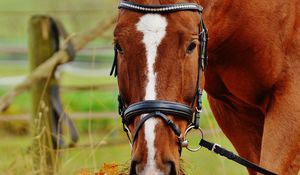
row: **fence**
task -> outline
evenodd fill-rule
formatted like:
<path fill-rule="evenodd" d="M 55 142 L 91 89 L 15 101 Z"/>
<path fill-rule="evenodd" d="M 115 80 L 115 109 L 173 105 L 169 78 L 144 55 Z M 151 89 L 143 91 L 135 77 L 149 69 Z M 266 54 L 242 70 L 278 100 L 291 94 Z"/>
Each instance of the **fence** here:
<path fill-rule="evenodd" d="M 105 21 L 87 32 L 80 35 L 68 35 L 60 23 L 49 16 L 34 16 L 30 19 L 29 28 L 29 52 L 31 68 L 32 72 L 21 83 L 17 85 L 0 99 L 0 111 L 4 111 L 18 95 L 29 89 L 32 91 L 33 107 L 32 119 L 34 132 L 33 149 L 33 160 L 35 168 L 41 174 L 53 174 L 58 166 L 58 160 L 57 151 L 61 145 L 61 121 L 65 120 L 71 130 L 71 137 L 75 143 L 78 139 L 78 135 L 68 115 L 63 112 L 63 107 L 60 101 L 60 91 L 57 83 L 54 78 L 54 73 L 58 65 L 64 64 L 73 60 L 76 53 L 85 47 L 91 41 L 101 35 L 113 25 L 115 21 L 115 17 Z M 30 118 L 26 115 L 24 116 L 11 116 L 8 118 L 1 118 L 1 120 L 27 120 Z M 116 116 L 115 113 L 95 114 L 88 118 L 95 118 L 111 116 Z M 87 87 L 65 87 L 65 90 L 86 90 Z M 88 87 L 88 89 L 92 88 L 97 89 L 111 88 L 111 85 Z M 60 37 L 63 37 L 65 45 L 60 48 Z M 77 119 L 81 118 L 82 114 L 77 114 L 72 117 Z M 19 52 L 25 52 L 20 49 Z"/>

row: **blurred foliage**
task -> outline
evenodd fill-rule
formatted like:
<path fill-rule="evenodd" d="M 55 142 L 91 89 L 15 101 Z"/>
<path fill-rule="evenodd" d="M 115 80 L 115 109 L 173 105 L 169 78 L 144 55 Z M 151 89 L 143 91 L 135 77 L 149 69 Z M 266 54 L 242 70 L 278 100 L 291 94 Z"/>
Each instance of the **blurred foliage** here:
<path fill-rule="evenodd" d="M 115 84 L 115 86 L 117 89 L 116 80 L 114 77 L 106 76 L 92 76 L 88 77 L 86 76 L 76 75 L 65 72 L 65 73 L 62 74 L 60 82 L 61 82 L 61 85 L 69 86 L 73 87 L 80 86 L 99 85 L 110 85 Z M 113 87 L 112 88 L 113 90 Z"/>
<path fill-rule="evenodd" d="M 118 121 L 116 124 L 116 120 L 112 119 L 94 119 L 88 120 L 89 119 L 85 120 L 75 122 L 79 124 L 76 125 L 80 127 L 76 127 L 78 128 L 79 132 L 84 133 L 88 133 L 90 129 L 96 132 L 102 132 L 107 131 L 114 127 L 119 125 L 120 123 L 121 125 L 121 121 Z"/>
<path fill-rule="evenodd" d="M 106 91 L 102 92 L 98 91 L 72 91 L 68 92 L 63 92 L 62 95 L 62 100 L 64 104 L 65 110 L 67 112 L 107 112 L 116 111 L 117 109 L 117 91 Z M 25 93 L 19 96 L 18 96 L 14 102 L 7 110 L 4 114 L 23 114 L 30 113 L 31 111 L 31 98 L 29 93 Z M 4 89 L 0 89 L 0 96 L 4 93 Z"/>
<path fill-rule="evenodd" d="M 27 135 L 29 132 L 29 127 L 30 127 L 28 122 L 22 121 L 7 122 L 9 121 L 5 122 L 1 122 L 0 124 L 1 132 L 9 134 L 18 135 Z"/>
<path fill-rule="evenodd" d="M 117 95 L 117 91 L 102 92 L 98 92 L 94 91 L 93 92 L 85 91 L 78 92 L 66 92 L 62 93 L 62 99 L 64 104 L 65 112 L 70 113 L 78 112 L 82 113 L 87 112 L 86 116 L 90 112 L 117 111 L 117 105 L 116 101 Z M 5 114 L 27 114 L 31 112 L 31 99 L 29 93 L 25 93 L 19 96 L 18 96 L 14 103 L 9 107 Z M 79 120 L 77 126 L 78 130 L 83 132 L 87 132 L 89 127 L 90 121 L 92 129 L 99 130 L 97 131 L 103 130 L 107 130 L 115 124 L 112 120 L 107 119 L 103 119 L 99 120 L 99 119 L 91 121 L 86 119 L 87 120 Z M 28 122 L 17 122 L 6 122 L 0 124 L 0 129 L 10 133 L 19 134 L 28 134 Z M 0 94 L 1 96 L 1 89 Z"/>
<path fill-rule="evenodd" d="M 85 31 L 101 21 L 114 15 L 117 11 L 117 6 L 118 0 L 62 0 L 64 1 L 56 0 L 27 0 L 20 4 L 20 0 L 0 0 L 0 26 L 2 26 L 0 30 L 0 41 L 5 42 L 5 44 L 16 43 L 21 44 L 25 42 L 26 44 L 27 28 L 27 24 L 29 19 L 32 15 L 39 14 L 45 14 L 50 15 L 61 20 L 69 32 L 78 32 Z M 108 32 L 107 35 L 108 39 L 102 38 L 102 41 L 106 41 L 103 43 L 111 42 L 111 32 Z"/>

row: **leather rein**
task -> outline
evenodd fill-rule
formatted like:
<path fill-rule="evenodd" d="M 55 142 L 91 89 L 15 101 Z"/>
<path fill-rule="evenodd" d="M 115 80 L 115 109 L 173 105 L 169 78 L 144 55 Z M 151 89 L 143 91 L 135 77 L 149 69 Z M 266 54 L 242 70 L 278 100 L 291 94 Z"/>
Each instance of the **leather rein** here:
<path fill-rule="evenodd" d="M 200 16 L 199 29 L 199 37 L 200 47 L 198 65 L 198 75 L 193 105 L 195 104 L 195 109 L 192 107 L 180 103 L 162 100 L 145 100 L 126 106 L 124 99 L 120 95 L 118 96 L 119 114 L 122 118 L 123 128 L 126 133 L 131 145 L 133 145 L 143 124 L 149 119 L 155 117 L 161 118 L 172 130 L 178 138 L 179 149 L 180 155 L 182 147 L 186 147 L 189 151 L 198 151 L 201 147 L 205 147 L 215 153 L 225 157 L 251 169 L 266 175 L 277 175 L 269 171 L 254 164 L 223 148 L 219 145 L 204 140 L 202 131 L 199 127 L 200 115 L 202 108 L 202 103 L 201 74 L 205 72 L 208 61 L 207 51 L 208 37 L 208 31 L 203 21 L 202 14 L 203 7 L 194 3 L 180 3 L 164 5 L 147 5 L 126 1 L 121 1 L 118 8 L 133 11 L 144 14 L 149 13 L 155 13 L 159 14 L 172 13 L 180 11 L 194 11 L 198 12 Z M 202 137 L 198 148 L 192 149 L 188 147 L 188 142 L 186 138 L 187 133 L 192 129 L 199 129 L 201 133 Z M 183 135 L 179 128 L 167 115 L 175 116 L 186 120 L 189 124 L 189 126 Z M 118 74 L 118 51 L 115 46 L 114 51 L 115 55 L 110 75 L 114 75 L 116 77 Z M 141 119 L 135 128 L 132 137 L 128 126 L 133 122 L 134 118 L 141 115 L 142 115 Z"/>

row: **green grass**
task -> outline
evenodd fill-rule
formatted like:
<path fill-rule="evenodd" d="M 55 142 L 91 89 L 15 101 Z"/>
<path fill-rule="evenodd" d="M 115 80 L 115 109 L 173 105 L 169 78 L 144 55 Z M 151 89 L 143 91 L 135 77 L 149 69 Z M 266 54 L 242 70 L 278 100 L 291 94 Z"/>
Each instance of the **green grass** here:
<path fill-rule="evenodd" d="M 25 68 L 17 66 L 13 69 L 15 70 L 11 73 L 8 72 L 11 71 L 11 67 L 6 67 L 2 66 L 4 67 L 1 66 L 0 73 L 0 75 L 4 77 L 9 76 L 14 76 L 25 75 L 23 74 L 28 72 L 28 69 L 23 69 Z"/>
<path fill-rule="evenodd" d="M 227 159 L 213 153 L 204 148 L 201 148 L 200 151 L 193 153 L 195 152 L 190 152 L 186 150 L 183 151 L 184 167 L 186 168 L 187 174 L 196 175 L 209 175 L 213 174 L 217 175 L 222 174 L 235 175 L 239 175 L 246 174 L 246 169 L 241 166 Z M 234 151 L 234 149 L 230 142 L 228 140 L 223 134 L 213 134 L 215 135 L 210 135 L 205 137 L 206 140 L 213 142 L 215 142 L 221 145 L 226 149 Z M 199 138 L 194 136 L 193 136 L 192 140 L 197 140 L 197 144 L 199 139 Z"/>
<path fill-rule="evenodd" d="M 110 77 L 108 73 L 107 72 L 107 76 L 92 76 L 90 77 L 77 75 L 66 73 L 64 73 L 61 79 L 61 84 L 65 86 L 84 86 L 95 85 L 112 84 L 116 84 L 116 80 L 114 77 Z"/>
<path fill-rule="evenodd" d="M 90 135 L 81 135 L 81 139 L 78 145 L 86 145 L 86 147 L 80 147 L 62 151 L 60 174 L 74 174 L 82 169 L 88 169 L 94 171 L 98 171 L 103 163 L 118 163 L 127 166 L 130 158 L 130 148 L 126 141 L 126 136 L 119 130 L 117 129 L 112 132 L 111 131 L 101 132 L 94 132 Z M 28 151 L 31 143 L 31 138 L 28 136 L 24 137 L 8 136 L 3 136 L 0 141 L 0 172 L 6 174 L 27 174 L 32 172 L 32 165 L 30 155 Z M 186 150 L 183 150 L 182 156 L 184 164 L 183 165 L 188 174 L 195 175 L 228 174 L 229 175 L 241 175 L 246 174 L 245 168 L 242 167 L 224 158 L 222 158 L 202 148 L 199 152 L 193 153 Z M 224 147 L 234 150 L 226 138 L 221 134 L 214 134 L 206 137 L 206 139 L 220 143 Z M 99 144 L 104 142 L 111 143 L 116 141 L 121 143 L 121 144 L 106 146 L 101 144 Z M 92 144 L 99 145 L 94 147 L 88 146 Z M 192 140 L 198 139 L 194 134 Z"/>
<path fill-rule="evenodd" d="M 62 100 L 66 111 L 69 112 L 91 112 L 116 111 L 117 109 L 117 91 L 107 91 L 103 92 L 99 91 L 81 91 L 75 92 L 77 91 L 73 92 L 63 92 L 62 95 Z M 17 97 L 13 103 L 8 109 L 5 114 L 17 114 L 30 113 L 31 109 L 31 98 L 30 93 L 26 92 Z M 4 93 L 5 92 L 0 90 L 0 95 Z"/>
<path fill-rule="evenodd" d="M 92 140 L 91 140 L 89 135 L 81 135 L 80 145 L 78 148 L 74 148 L 67 150 L 62 151 L 61 164 L 61 170 L 60 174 L 73 174 L 77 171 L 84 168 L 95 170 L 99 169 L 101 164 L 108 162 L 124 163 L 124 159 L 129 159 L 129 145 L 123 144 L 126 140 L 120 138 L 118 133 L 113 133 L 107 141 L 115 141 L 121 142 L 120 145 L 112 146 L 105 146 L 99 145 L 103 139 L 106 141 L 105 137 L 105 133 L 100 134 L 94 134 Z M 13 136 L 6 136 L 1 137 L 0 144 L 0 172 L 6 174 L 14 174 L 18 175 L 22 172 L 26 174 L 33 172 L 31 159 L 31 155 L 30 150 L 31 140 L 30 136 L 21 137 Z M 92 147 L 88 145 L 96 145 L 95 148 L 90 148 Z M 117 156 L 111 156 L 113 155 L 119 155 Z M 95 163 L 94 160 L 98 160 Z"/>
<path fill-rule="evenodd" d="M 116 111 L 117 107 L 117 91 L 98 92 L 94 91 L 82 91 L 80 92 L 75 92 L 71 93 L 71 92 L 63 94 L 63 96 L 65 107 L 67 111 L 73 111 L 80 112 L 78 111 L 87 112 L 91 112 L 112 111 Z"/>

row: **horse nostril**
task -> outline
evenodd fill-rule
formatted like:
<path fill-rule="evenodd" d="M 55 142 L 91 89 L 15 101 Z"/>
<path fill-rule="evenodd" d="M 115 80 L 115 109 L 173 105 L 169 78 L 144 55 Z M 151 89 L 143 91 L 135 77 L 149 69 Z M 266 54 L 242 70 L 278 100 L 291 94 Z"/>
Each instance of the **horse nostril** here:
<path fill-rule="evenodd" d="M 177 175 L 176 167 L 174 162 L 173 161 L 169 161 L 168 164 L 170 168 L 170 170 L 169 175 Z"/>
<path fill-rule="evenodd" d="M 132 161 L 131 163 L 129 175 L 137 175 L 136 167 L 138 163 L 136 162 L 138 161 Z"/>

